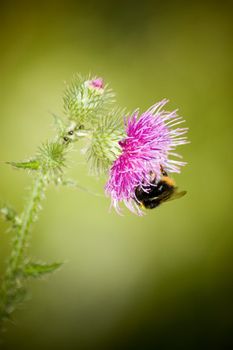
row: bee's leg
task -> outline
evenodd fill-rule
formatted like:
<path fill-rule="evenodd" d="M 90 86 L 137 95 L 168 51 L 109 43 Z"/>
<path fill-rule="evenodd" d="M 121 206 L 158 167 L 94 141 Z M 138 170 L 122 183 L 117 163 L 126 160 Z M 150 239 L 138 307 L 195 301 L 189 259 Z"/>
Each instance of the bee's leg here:
<path fill-rule="evenodd" d="M 161 173 L 163 176 L 168 176 L 167 172 L 165 170 L 162 166 L 163 165 L 160 165 Z"/>

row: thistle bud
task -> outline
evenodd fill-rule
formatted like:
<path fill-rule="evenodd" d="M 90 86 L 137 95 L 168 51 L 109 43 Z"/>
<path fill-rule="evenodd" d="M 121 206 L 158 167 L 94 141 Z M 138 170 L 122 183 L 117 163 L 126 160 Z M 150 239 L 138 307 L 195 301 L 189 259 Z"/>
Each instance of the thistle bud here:
<path fill-rule="evenodd" d="M 121 152 L 121 148 L 119 142 L 125 135 L 123 126 L 122 117 L 122 112 L 118 111 L 113 111 L 106 116 L 99 119 L 99 121 L 91 135 L 91 137 L 85 153 L 90 167 L 91 172 L 95 174 L 99 174 L 107 172 L 111 165 L 120 154 Z"/>
<path fill-rule="evenodd" d="M 74 121 L 79 125 L 83 124 L 85 128 L 93 128 L 93 124 L 95 124 L 99 118 L 100 115 L 105 111 L 107 106 L 113 102 L 114 95 L 110 89 L 104 84 L 102 78 L 84 79 L 79 77 L 75 77 L 69 86 L 67 86 L 64 97 L 64 109 L 66 114 L 69 119 Z"/>

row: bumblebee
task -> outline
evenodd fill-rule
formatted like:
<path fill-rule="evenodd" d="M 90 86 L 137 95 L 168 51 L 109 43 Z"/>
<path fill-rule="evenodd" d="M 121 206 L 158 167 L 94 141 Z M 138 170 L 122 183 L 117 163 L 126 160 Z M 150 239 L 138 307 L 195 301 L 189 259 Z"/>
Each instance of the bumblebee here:
<path fill-rule="evenodd" d="M 135 190 L 135 200 L 138 205 L 143 208 L 147 209 L 151 209 L 155 208 L 164 202 L 183 197 L 186 193 L 186 191 L 179 192 L 177 188 L 173 179 L 171 179 L 163 168 L 161 168 L 161 172 L 162 176 L 157 183 L 155 174 L 151 172 L 151 185 L 145 189 L 138 186 Z"/>

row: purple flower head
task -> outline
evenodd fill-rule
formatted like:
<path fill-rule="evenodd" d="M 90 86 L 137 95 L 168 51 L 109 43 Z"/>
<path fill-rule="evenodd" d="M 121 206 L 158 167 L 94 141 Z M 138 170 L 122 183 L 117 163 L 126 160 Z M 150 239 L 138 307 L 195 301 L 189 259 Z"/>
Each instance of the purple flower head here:
<path fill-rule="evenodd" d="M 125 121 L 126 133 L 126 137 L 118 143 L 122 150 L 121 154 L 114 162 L 110 170 L 110 174 L 106 187 L 106 194 L 110 196 L 112 204 L 118 213 L 120 213 L 119 203 L 122 202 L 133 212 L 142 216 L 142 212 L 135 201 L 135 190 L 139 185 L 145 192 L 151 183 L 151 173 L 154 173 L 157 179 L 161 178 L 161 167 L 168 172 L 180 173 L 180 167 L 185 165 L 186 163 L 176 160 L 169 159 L 169 156 L 182 157 L 174 152 L 176 146 L 187 143 L 186 137 L 182 136 L 187 132 L 187 128 L 173 128 L 174 126 L 184 122 L 182 118 L 177 115 L 177 111 L 169 112 L 161 109 L 169 101 L 165 99 L 153 106 L 141 115 L 137 111 Z"/>
<path fill-rule="evenodd" d="M 102 78 L 96 78 L 94 79 L 89 81 L 89 87 L 90 87 L 97 90 L 102 90 L 104 87 L 104 83 Z"/>

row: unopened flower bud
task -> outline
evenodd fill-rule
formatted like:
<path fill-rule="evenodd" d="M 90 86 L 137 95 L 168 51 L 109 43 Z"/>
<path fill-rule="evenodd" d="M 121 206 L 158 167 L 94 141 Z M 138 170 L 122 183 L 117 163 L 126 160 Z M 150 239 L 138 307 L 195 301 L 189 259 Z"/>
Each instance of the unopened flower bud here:
<path fill-rule="evenodd" d="M 92 128 L 92 124 L 96 122 L 99 118 L 100 114 L 113 102 L 114 95 L 111 90 L 104 86 L 103 79 L 99 77 L 91 79 L 83 79 L 79 77 L 75 77 L 70 85 L 67 87 L 64 98 L 64 108 L 67 115 L 70 120 L 74 120 L 78 124 L 82 124 L 86 128 Z"/>
<path fill-rule="evenodd" d="M 97 79 L 93 79 L 89 81 L 89 87 L 97 91 L 103 91 L 104 87 L 103 79 L 101 78 L 95 78 Z"/>
<path fill-rule="evenodd" d="M 100 174 L 106 172 L 121 153 L 121 148 L 119 142 L 125 135 L 123 127 L 122 118 L 122 111 L 114 111 L 106 117 L 101 117 L 95 129 L 92 133 L 86 152 L 88 163 L 89 161 L 91 171 L 96 174 Z"/>

